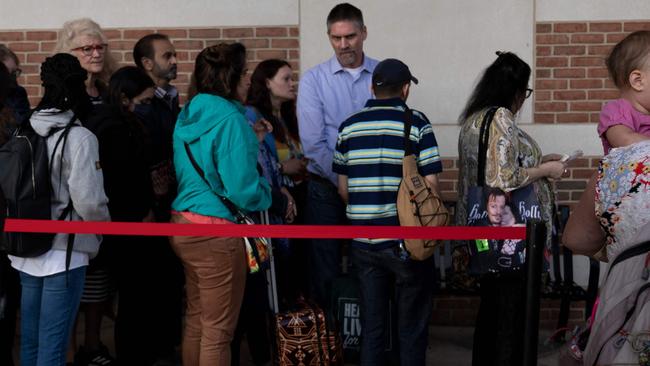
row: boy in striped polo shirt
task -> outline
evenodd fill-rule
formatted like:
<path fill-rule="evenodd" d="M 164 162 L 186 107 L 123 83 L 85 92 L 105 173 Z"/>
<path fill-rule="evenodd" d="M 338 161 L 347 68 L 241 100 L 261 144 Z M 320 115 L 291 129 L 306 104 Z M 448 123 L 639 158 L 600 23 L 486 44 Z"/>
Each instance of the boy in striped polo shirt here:
<path fill-rule="evenodd" d="M 338 174 L 338 190 L 347 205 L 346 212 L 352 225 L 367 225 L 372 226 L 399 225 L 396 206 L 397 192 L 402 176 L 402 159 L 404 155 L 404 120 L 408 107 L 405 102 L 409 94 L 411 83 L 418 83 L 404 63 L 395 59 L 386 59 L 378 64 L 373 72 L 372 87 L 375 98 L 368 100 L 364 108 L 344 121 L 340 127 L 333 165 L 333 171 Z M 407 258 L 399 239 L 377 239 L 357 238 L 352 241 L 351 259 L 357 269 L 361 290 L 361 314 L 362 328 L 361 365 L 382 365 L 384 361 L 383 351 L 386 347 L 384 340 L 389 327 L 386 323 L 389 297 L 394 291 L 398 314 L 400 360 L 402 365 L 424 365 L 428 331 L 428 322 L 432 307 L 432 285 L 435 272 L 433 258 L 423 261 L 415 261 Z M 432 128 L 425 115 L 413 110 L 412 126 L 409 137 L 415 147 L 419 172 L 437 191 L 438 183 L 437 176 L 442 170 L 437 144 Z"/>

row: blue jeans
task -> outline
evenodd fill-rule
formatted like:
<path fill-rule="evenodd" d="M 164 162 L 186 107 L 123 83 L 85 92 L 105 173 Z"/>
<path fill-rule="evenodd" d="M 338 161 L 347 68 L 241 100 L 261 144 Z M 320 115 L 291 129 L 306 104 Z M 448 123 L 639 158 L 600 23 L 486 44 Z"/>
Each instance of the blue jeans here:
<path fill-rule="evenodd" d="M 386 361 L 384 350 L 389 326 L 386 322 L 387 318 L 389 298 L 395 289 L 395 299 L 397 318 L 398 342 L 401 366 L 425 366 L 429 319 L 432 312 L 432 298 L 435 270 L 433 257 L 424 261 L 404 260 L 399 258 L 396 248 L 389 248 L 381 250 L 370 250 L 351 247 L 351 259 L 357 271 L 360 284 L 361 306 L 361 365 L 383 365 Z"/>
<path fill-rule="evenodd" d="M 324 310 L 329 310 L 331 301 L 331 286 L 334 279 L 340 275 L 341 247 L 341 240 L 335 239 L 312 239 L 310 245 L 310 290 L 313 298 Z M 307 194 L 307 202 L 305 216 L 305 223 L 309 225 L 344 225 L 347 221 L 345 214 L 345 205 L 339 195 L 335 186 L 330 182 L 321 178 L 315 178 L 308 181 Z"/>
<path fill-rule="evenodd" d="M 20 357 L 22 366 L 64 366 L 66 362 L 66 354 L 71 332 L 78 309 L 85 279 L 86 266 L 71 270 L 44 277 L 36 277 L 20 271 L 22 289 L 21 312 L 21 344 Z"/>

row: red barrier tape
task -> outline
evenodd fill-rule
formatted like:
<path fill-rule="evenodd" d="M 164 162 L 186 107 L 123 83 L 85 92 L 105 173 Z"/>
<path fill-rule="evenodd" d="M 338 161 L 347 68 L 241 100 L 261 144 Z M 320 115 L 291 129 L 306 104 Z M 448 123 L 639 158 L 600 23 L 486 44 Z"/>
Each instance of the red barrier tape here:
<path fill-rule="evenodd" d="M 339 239 L 362 238 L 393 238 L 455 240 L 467 240 L 480 238 L 489 239 L 526 239 L 526 227 L 463 227 L 459 226 L 439 227 L 366 226 L 326 226 L 304 225 L 283 225 L 189 224 L 154 223 L 98 222 L 33 220 L 7 219 L 4 228 L 5 232 L 64 233 L 119 235 L 150 236 L 197 236 L 242 237 L 297 238 L 322 238 Z"/>

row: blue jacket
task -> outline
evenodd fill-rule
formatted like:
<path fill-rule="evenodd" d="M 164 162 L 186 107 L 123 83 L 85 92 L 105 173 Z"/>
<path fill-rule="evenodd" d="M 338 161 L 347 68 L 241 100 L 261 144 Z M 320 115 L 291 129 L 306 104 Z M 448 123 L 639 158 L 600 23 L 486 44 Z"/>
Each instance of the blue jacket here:
<path fill-rule="evenodd" d="M 173 134 L 174 162 L 178 184 L 178 194 L 171 207 L 176 211 L 188 211 L 204 215 L 234 220 L 228 209 L 222 203 L 219 196 L 225 197 L 238 207 L 247 212 L 267 210 L 271 202 L 271 191 L 267 182 L 257 171 L 258 142 L 244 115 L 244 109 L 239 103 L 227 100 L 218 96 L 207 94 L 198 94 L 187 103 L 180 113 Z M 192 155 L 204 172 L 209 185 L 202 179 L 192 165 L 184 147 L 185 143 L 189 144 Z"/>

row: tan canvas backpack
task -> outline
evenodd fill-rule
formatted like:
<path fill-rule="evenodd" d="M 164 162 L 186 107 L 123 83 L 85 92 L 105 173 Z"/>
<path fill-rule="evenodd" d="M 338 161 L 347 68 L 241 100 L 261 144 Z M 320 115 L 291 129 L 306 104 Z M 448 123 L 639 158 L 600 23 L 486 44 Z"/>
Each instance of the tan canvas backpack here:
<path fill-rule="evenodd" d="M 397 208 L 400 226 L 429 226 L 434 227 L 447 225 L 449 220 L 449 213 L 443 203 L 436 190 L 431 187 L 424 177 L 418 173 L 417 162 L 411 141 L 409 137 L 412 124 L 412 111 L 408 108 L 405 112 L 404 130 L 405 150 L 403 161 L 403 177 L 399 187 L 397 198 Z M 424 260 L 433 255 L 435 247 L 439 242 L 435 240 L 419 239 L 405 239 L 404 241 L 411 258 L 415 260 Z"/>

